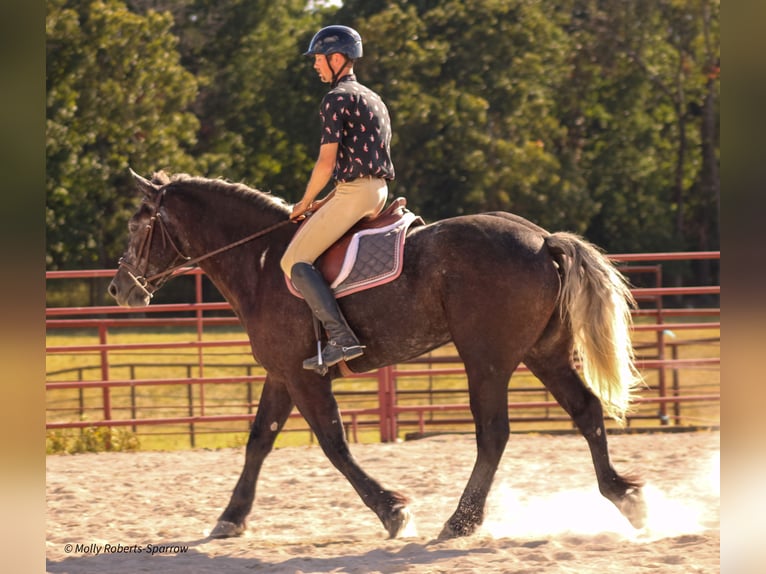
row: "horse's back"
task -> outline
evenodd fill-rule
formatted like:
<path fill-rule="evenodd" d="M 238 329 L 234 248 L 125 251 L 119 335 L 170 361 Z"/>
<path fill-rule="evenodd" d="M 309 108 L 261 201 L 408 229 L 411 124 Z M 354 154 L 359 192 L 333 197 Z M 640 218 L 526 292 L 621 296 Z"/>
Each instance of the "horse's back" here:
<path fill-rule="evenodd" d="M 364 356 L 354 361 L 354 369 L 365 370 L 410 359 L 459 337 L 485 341 L 502 356 L 511 346 L 529 348 L 539 336 L 555 310 L 560 283 L 554 262 L 545 245 L 547 232 L 517 217 L 494 213 L 454 217 L 413 229 L 406 241 L 402 274 L 394 281 L 367 291 L 350 295 L 341 300 L 346 316 L 368 348 Z"/>
<path fill-rule="evenodd" d="M 405 260 L 412 254 L 418 269 L 423 273 L 436 272 L 462 275 L 464 279 L 477 279 L 507 281 L 509 276 L 524 275 L 534 282 L 557 279 L 554 265 L 545 243 L 548 232 L 519 216 L 503 212 L 492 212 L 483 214 L 460 216 L 439 221 L 414 231 L 413 236 L 409 238 L 411 250 L 405 254 Z"/>

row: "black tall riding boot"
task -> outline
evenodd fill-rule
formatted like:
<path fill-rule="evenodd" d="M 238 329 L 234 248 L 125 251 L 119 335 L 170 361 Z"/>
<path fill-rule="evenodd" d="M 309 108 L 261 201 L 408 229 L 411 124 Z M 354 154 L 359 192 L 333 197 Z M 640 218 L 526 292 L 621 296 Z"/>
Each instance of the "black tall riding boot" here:
<path fill-rule="evenodd" d="M 321 371 L 344 360 L 348 361 L 361 356 L 364 348 L 347 323 L 339 307 L 332 291 L 318 270 L 312 265 L 305 263 L 295 263 L 291 270 L 291 279 L 293 284 L 305 299 L 315 316 L 321 322 L 328 334 L 328 342 L 321 352 L 321 365 L 319 355 L 303 361 L 304 369 Z"/>

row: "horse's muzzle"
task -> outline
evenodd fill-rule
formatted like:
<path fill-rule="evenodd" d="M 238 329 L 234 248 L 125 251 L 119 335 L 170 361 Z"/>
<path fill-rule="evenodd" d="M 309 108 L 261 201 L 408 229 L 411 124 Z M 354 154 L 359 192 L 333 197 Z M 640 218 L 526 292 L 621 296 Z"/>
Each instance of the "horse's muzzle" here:
<path fill-rule="evenodd" d="M 112 296 L 120 306 L 127 307 L 144 307 L 149 305 L 153 294 L 148 290 L 145 282 L 126 270 L 124 273 L 118 273 L 110 283 L 107 290 L 110 296 Z M 129 282 L 125 280 L 126 275 L 130 280 Z"/>

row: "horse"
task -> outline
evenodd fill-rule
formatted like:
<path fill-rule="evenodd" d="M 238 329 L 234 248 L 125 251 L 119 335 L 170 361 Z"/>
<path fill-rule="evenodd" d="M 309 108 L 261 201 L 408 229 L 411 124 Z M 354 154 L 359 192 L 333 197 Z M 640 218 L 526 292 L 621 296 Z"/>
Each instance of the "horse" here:
<path fill-rule="evenodd" d="M 502 211 L 452 217 L 410 229 L 406 240 L 402 274 L 390 283 L 340 298 L 338 303 L 367 350 L 346 365 L 352 372 L 364 372 L 407 361 L 452 341 L 465 367 L 477 451 L 475 464 L 457 506 L 439 534 L 440 539 L 472 535 L 483 522 L 487 497 L 510 434 L 507 392 L 512 374 L 522 361 L 568 413 L 590 449 L 599 490 L 638 530 L 645 524 L 646 510 L 641 481 L 636 475 L 619 475 L 610 461 L 604 415 L 623 421 L 639 380 L 630 339 L 632 298 L 626 281 L 599 247 L 570 232 L 549 232 L 519 216 Z M 248 336 L 254 358 L 267 373 L 246 446 L 243 470 L 209 537 L 222 538 L 243 534 L 254 500 L 260 469 L 294 406 L 305 418 L 327 457 L 379 519 L 391 539 L 401 535 L 411 518 L 409 497 L 381 485 L 361 468 L 350 451 L 331 381 L 343 375 L 338 364 L 323 375 L 303 368 L 302 361 L 315 353 L 316 343 L 312 315 L 306 303 L 289 292 L 278 262 L 298 227 L 290 218 L 290 205 L 276 196 L 224 180 L 158 172 L 148 179 L 131 172 L 144 197 L 129 223 L 128 247 L 107 290 L 120 306 L 147 307 L 154 292 L 180 268 L 197 263 L 232 307 Z M 583 377 L 577 372 L 576 357 L 582 365 Z"/>

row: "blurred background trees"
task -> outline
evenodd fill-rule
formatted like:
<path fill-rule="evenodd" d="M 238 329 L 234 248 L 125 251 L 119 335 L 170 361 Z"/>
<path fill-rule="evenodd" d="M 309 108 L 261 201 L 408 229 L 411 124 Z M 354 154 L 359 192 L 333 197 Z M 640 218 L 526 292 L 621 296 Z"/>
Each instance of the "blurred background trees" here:
<path fill-rule="evenodd" d="M 550 229 L 576 231 L 611 252 L 718 250 L 720 49 L 718 0 L 376 0 L 347 0 L 341 4 L 293 0 L 47 0 L 47 269 L 114 267 L 125 243 L 125 223 L 138 200 L 128 176 L 128 166 L 145 175 L 162 168 L 243 182 L 291 201 L 300 198 L 318 150 L 318 103 L 327 87 L 316 78 L 310 59 L 302 56 L 312 35 L 323 25 L 340 22 L 360 30 L 366 55 L 355 67 L 360 80 L 383 95 L 394 122 L 393 156 L 398 174 L 391 193 L 407 196 L 412 209 L 429 220 L 496 209 L 512 211 Z M 707 265 L 692 270 L 701 281 L 712 280 L 716 270 Z"/>

